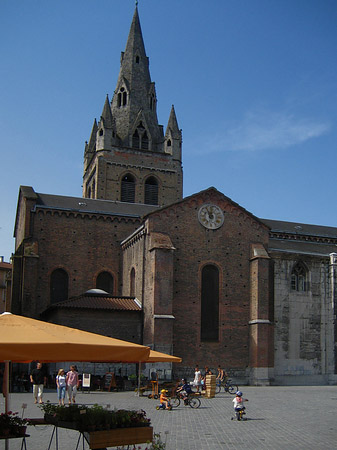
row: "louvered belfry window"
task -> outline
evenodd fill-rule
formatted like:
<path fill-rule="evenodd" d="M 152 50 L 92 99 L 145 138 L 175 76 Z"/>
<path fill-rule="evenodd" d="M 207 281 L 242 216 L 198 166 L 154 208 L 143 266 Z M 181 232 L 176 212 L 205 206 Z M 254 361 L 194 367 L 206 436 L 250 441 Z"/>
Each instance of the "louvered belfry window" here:
<path fill-rule="evenodd" d="M 121 184 L 121 201 L 124 202 L 135 203 L 135 180 L 133 176 L 129 174 L 128 174 L 123 177 Z"/>
<path fill-rule="evenodd" d="M 157 180 L 153 177 L 150 177 L 146 180 L 145 185 L 145 204 L 156 205 L 158 205 L 158 184 Z"/>

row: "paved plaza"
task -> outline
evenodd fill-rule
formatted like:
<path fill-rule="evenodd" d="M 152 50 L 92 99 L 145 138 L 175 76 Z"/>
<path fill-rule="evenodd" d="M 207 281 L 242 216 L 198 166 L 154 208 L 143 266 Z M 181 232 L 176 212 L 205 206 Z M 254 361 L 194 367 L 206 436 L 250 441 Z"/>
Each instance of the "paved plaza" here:
<path fill-rule="evenodd" d="M 183 405 L 171 411 L 156 410 L 157 400 L 137 396 L 132 392 L 122 392 L 110 393 L 104 392 L 78 393 L 78 403 L 108 405 L 112 408 L 124 409 L 144 409 L 151 420 L 155 433 L 161 433 L 161 438 L 168 450 L 210 450 L 239 448 L 272 450 L 287 449 L 302 449 L 329 450 L 337 449 L 337 386 L 292 386 L 290 387 L 241 387 L 244 397 L 248 398 L 247 409 L 247 420 L 240 422 L 231 419 L 233 412 L 232 395 L 222 393 L 211 399 L 202 399 L 200 408 L 195 410 Z M 28 427 L 27 450 L 47 450 L 53 427 L 49 426 Z M 26 402 L 25 417 L 35 418 L 43 416 L 42 412 L 33 402 L 32 394 L 22 393 L 11 394 L 11 410 L 21 412 L 21 405 Z M 73 430 L 59 429 L 59 450 L 75 450 L 79 434 Z M 56 402 L 56 392 L 47 391 L 44 397 L 44 401 Z M 21 450 L 21 440 L 11 440 L 9 450 Z M 0 412 L 4 412 L 4 400 L 1 396 Z M 0 450 L 5 449 L 4 441 L 0 441 Z M 50 450 L 56 449 L 55 441 Z M 83 449 L 82 442 L 78 449 Z M 85 443 L 85 450 L 89 448 Z M 146 445 L 140 446 L 143 450 Z"/>

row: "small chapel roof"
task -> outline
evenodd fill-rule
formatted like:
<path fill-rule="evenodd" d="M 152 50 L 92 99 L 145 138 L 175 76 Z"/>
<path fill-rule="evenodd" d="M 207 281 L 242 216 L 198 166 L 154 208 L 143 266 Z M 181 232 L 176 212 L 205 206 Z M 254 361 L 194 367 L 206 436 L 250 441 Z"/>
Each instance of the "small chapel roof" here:
<path fill-rule="evenodd" d="M 48 311 L 52 309 L 86 309 L 105 310 L 128 311 L 141 311 L 141 305 L 139 301 L 136 297 L 111 296 L 103 290 L 102 293 L 98 292 L 95 294 L 92 292 L 87 292 L 76 297 L 60 302 L 54 304 L 49 307 Z"/>

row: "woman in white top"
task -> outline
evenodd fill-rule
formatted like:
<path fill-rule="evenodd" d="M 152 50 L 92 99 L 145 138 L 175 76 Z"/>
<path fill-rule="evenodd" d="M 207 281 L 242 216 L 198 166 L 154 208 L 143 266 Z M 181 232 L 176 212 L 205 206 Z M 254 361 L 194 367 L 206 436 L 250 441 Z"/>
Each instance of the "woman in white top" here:
<path fill-rule="evenodd" d="M 59 369 L 58 374 L 56 377 L 57 392 L 59 405 L 64 405 L 64 402 L 66 390 L 66 377 L 64 369 Z"/>
<path fill-rule="evenodd" d="M 202 379 L 200 370 L 199 370 L 198 366 L 196 366 L 195 371 L 194 379 L 193 383 L 196 388 L 197 392 L 199 392 L 201 385 L 201 379 Z"/>

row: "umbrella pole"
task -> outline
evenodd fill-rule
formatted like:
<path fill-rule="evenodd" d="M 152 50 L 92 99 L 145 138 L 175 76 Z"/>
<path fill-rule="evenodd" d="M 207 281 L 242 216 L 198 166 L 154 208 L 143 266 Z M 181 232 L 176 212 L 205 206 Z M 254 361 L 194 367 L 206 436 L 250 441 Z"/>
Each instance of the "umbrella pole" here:
<path fill-rule="evenodd" d="M 5 367 L 3 385 L 3 393 L 5 397 L 5 411 L 7 414 L 10 409 L 9 389 L 9 361 L 7 360 L 3 362 L 5 362 Z M 9 450 L 9 440 L 5 438 L 5 450 Z"/>
<path fill-rule="evenodd" d="M 140 396 L 141 375 L 141 362 L 139 362 L 138 365 L 138 396 Z"/>
<path fill-rule="evenodd" d="M 9 389 L 9 362 L 7 359 L 5 362 L 5 367 L 3 385 L 3 394 L 5 398 L 5 412 L 7 413 L 10 409 Z"/>

